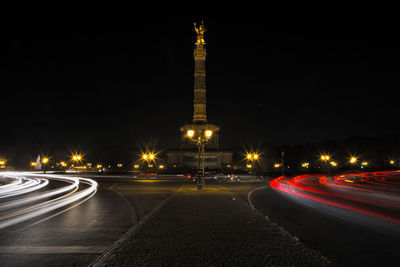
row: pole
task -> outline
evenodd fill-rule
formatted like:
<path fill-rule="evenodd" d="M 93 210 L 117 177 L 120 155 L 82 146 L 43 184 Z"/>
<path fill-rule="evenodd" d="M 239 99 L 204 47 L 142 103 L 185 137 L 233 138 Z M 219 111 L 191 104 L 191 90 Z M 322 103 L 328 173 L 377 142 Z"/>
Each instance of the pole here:
<path fill-rule="evenodd" d="M 200 141 L 197 141 L 198 149 L 198 168 L 200 171 L 201 167 L 201 145 Z"/>
<path fill-rule="evenodd" d="M 197 179 L 197 188 L 198 190 L 202 190 L 201 173 L 200 173 L 202 168 L 201 167 L 201 163 L 202 161 L 201 156 L 202 146 L 202 142 L 200 138 L 197 140 L 196 141 L 198 146 L 198 150 L 199 166 L 199 171 Z"/>
<path fill-rule="evenodd" d="M 203 187 L 205 183 L 205 159 L 204 146 L 204 142 L 202 142 L 202 183 Z"/>
<path fill-rule="evenodd" d="M 282 151 L 281 154 L 282 159 L 281 160 L 282 172 L 282 176 L 284 176 L 284 151 Z"/>

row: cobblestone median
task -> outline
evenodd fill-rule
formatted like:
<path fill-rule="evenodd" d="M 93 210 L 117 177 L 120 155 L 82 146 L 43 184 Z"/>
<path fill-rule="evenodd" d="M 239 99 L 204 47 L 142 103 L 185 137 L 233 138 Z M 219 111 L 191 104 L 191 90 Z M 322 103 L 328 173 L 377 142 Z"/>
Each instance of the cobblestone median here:
<path fill-rule="evenodd" d="M 328 260 L 319 253 L 308 248 L 277 225 L 267 220 L 259 213 L 253 210 L 244 202 L 235 198 L 229 191 L 224 191 L 219 188 L 206 189 L 201 192 L 193 191 L 184 189 L 178 192 L 151 218 L 139 227 L 136 232 L 127 238 L 103 261 L 101 265 L 112 266 L 240 266 L 326 266 L 330 265 Z"/>

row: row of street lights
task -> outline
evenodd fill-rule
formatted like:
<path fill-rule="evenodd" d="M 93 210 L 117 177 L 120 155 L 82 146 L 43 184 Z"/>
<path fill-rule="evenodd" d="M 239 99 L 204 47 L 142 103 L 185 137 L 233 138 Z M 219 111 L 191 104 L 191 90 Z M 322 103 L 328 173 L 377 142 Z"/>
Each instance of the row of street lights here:
<path fill-rule="evenodd" d="M 200 191 L 204 184 L 205 169 L 204 150 L 205 145 L 211 138 L 214 133 L 210 130 L 187 130 L 186 136 L 196 143 L 198 150 L 198 155 L 199 161 L 198 165 L 201 175 L 198 180 L 198 188 Z M 260 160 L 260 153 L 245 153 L 245 159 L 247 162 L 246 166 L 251 172 L 251 169 L 255 169 L 256 162 Z M 156 160 L 157 153 L 151 152 L 143 153 L 142 152 L 141 159 L 146 162 L 148 167 L 152 168 Z M 330 155 L 326 154 L 321 154 L 319 159 L 323 162 L 325 167 L 338 167 L 338 162 L 334 161 Z M 369 165 L 369 161 L 360 161 L 358 157 L 352 156 L 347 160 L 350 165 L 355 165 L 359 164 L 362 169 Z M 83 161 L 83 154 L 71 154 L 70 159 L 76 164 Z M 43 157 L 40 162 L 44 171 L 46 171 L 46 167 L 50 162 L 50 157 Z M 281 163 L 276 163 L 272 166 L 276 169 L 283 168 L 283 155 Z M 311 166 L 309 162 L 302 162 L 300 166 L 305 169 L 307 169 Z M 5 168 L 7 162 L 3 159 L 0 159 L 0 168 Z M 56 165 L 66 168 L 68 165 L 66 162 L 62 161 Z M 395 160 L 389 160 L 388 163 L 393 166 L 397 163 Z M 31 162 L 31 167 L 35 167 L 38 162 Z M 137 169 L 140 167 L 139 164 L 135 164 L 133 168 Z M 71 165 L 76 171 L 79 167 L 76 165 Z M 122 169 L 122 163 L 118 163 L 117 166 Z M 159 168 L 164 169 L 164 165 L 160 163 Z M 102 166 L 98 164 L 97 167 Z"/>

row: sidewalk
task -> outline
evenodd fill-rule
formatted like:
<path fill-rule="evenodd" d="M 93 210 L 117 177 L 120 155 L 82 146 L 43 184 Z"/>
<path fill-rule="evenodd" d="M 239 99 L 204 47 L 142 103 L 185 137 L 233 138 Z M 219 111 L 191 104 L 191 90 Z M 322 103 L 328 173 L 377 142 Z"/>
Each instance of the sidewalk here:
<path fill-rule="evenodd" d="M 220 266 L 268 266 L 272 265 L 285 266 L 325 266 L 329 265 L 328 261 L 317 252 L 308 248 L 298 241 L 277 225 L 267 220 L 259 213 L 253 210 L 244 202 L 234 197 L 231 192 L 225 190 L 217 185 L 198 191 L 194 190 L 193 185 L 188 185 L 183 187 L 178 191 L 150 218 L 129 235 L 106 256 L 96 263 L 100 266 Z"/>

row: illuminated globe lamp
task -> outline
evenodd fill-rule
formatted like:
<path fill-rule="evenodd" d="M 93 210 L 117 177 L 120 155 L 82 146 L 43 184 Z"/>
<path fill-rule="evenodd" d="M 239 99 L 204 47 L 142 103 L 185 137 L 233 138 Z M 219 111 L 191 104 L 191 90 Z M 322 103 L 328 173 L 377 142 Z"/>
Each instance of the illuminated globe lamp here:
<path fill-rule="evenodd" d="M 5 169 L 6 167 L 6 160 L 2 159 L 0 159 L 0 169 Z"/>
<path fill-rule="evenodd" d="M 360 168 L 363 169 L 367 167 L 368 165 L 368 161 L 363 161 L 361 164 Z"/>
<path fill-rule="evenodd" d="M 327 154 L 322 154 L 320 157 L 321 162 L 322 160 L 322 165 L 321 167 L 326 170 L 328 170 L 331 165 L 332 167 L 332 164 L 329 164 L 331 159 L 331 156 Z"/>
<path fill-rule="evenodd" d="M 148 169 L 150 169 L 154 167 L 153 163 L 155 163 L 156 158 L 156 154 L 152 152 L 148 152 L 146 153 L 142 153 L 141 160 L 146 162 L 146 165 Z M 137 169 L 139 168 L 139 164 L 137 168 L 135 167 Z"/>
<path fill-rule="evenodd" d="M 50 160 L 48 157 L 43 157 L 41 161 L 42 165 L 42 169 L 45 174 L 46 172 L 47 166 Z"/>
<path fill-rule="evenodd" d="M 186 136 L 192 140 L 194 142 L 195 142 L 198 148 L 199 162 L 199 168 L 201 171 L 201 175 L 202 176 L 197 179 L 197 186 L 198 190 L 202 190 L 205 180 L 205 159 L 204 161 L 205 155 L 204 148 L 206 143 L 212 138 L 213 132 L 213 131 L 209 129 L 201 130 L 196 130 L 190 129 L 188 130 L 187 131 Z"/>
<path fill-rule="evenodd" d="M 83 156 L 80 154 L 73 154 L 72 153 L 71 158 L 74 163 L 75 172 L 77 172 L 77 166 L 78 168 L 77 164 L 81 162 L 83 160 Z"/>
<path fill-rule="evenodd" d="M 256 166 L 255 162 L 259 160 L 259 154 L 255 153 L 247 153 L 246 156 L 247 163 L 246 166 L 248 169 L 250 173 L 253 170 L 251 169 L 255 169 L 255 164 Z"/>
<path fill-rule="evenodd" d="M 308 169 L 309 167 L 309 162 L 303 162 L 301 165 L 303 168 Z"/>
<path fill-rule="evenodd" d="M 330 156 L 328 155 L 324 155 L 326 154 L 322 155 L 321 155 L 320 159 L 325 162 L 330 160 Z"/>

